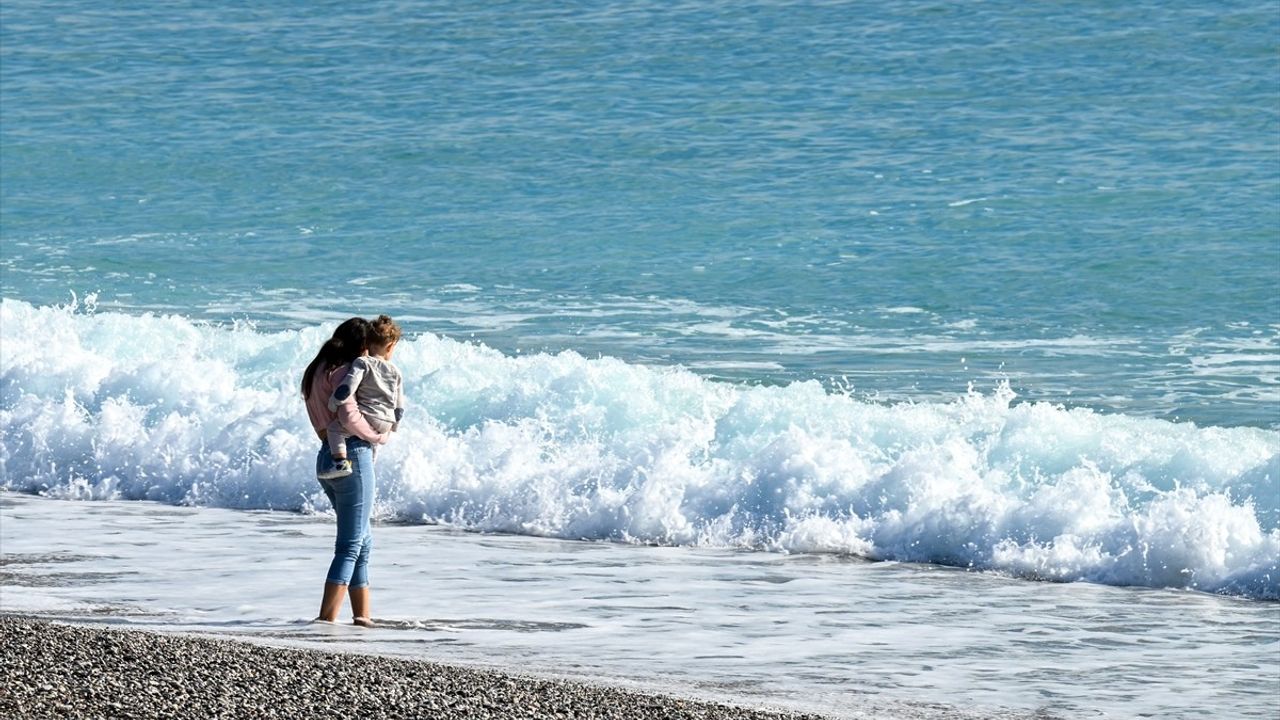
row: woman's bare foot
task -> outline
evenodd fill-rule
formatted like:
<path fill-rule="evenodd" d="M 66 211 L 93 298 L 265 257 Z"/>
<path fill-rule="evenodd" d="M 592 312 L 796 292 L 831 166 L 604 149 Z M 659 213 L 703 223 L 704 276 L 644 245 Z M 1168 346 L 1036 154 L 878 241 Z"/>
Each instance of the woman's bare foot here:
<path fill-rule="evenodd" d="M 377 626 L 372 619 L 368 617 L 353 617 L 353 624 L 367 628 L 373 628 Z"/>

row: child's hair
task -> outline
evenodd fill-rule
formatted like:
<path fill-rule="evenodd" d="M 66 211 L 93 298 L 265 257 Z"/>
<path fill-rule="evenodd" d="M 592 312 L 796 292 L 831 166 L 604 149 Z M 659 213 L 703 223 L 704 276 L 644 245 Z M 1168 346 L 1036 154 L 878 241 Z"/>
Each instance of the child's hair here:
<path fill-rule="evenodd" d="M 368 344 L 372 346 L 376 345 L 387 346 L 399 341 L 402 336 L 402 329 L 387 315 L 380 315 L 371 323 L 368 338 Z"/>

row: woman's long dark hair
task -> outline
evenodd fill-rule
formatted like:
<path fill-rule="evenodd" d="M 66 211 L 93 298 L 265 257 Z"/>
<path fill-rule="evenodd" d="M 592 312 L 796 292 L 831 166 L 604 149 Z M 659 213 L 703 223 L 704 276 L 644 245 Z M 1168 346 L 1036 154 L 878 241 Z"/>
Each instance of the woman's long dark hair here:
<path fill-rule="evenodd" d="M 301 388 L 304 398 L 309 399 L 315 373 L 322 369 L 326 371 L 351 362 L 362 354 L 366 348 L 370 327 L 370 322 L 360 317 L 353 317 L 340 324 L 335 330 L 331 338 L 326 341 L 316 356 L 307 367 L 302 378 Z"/>

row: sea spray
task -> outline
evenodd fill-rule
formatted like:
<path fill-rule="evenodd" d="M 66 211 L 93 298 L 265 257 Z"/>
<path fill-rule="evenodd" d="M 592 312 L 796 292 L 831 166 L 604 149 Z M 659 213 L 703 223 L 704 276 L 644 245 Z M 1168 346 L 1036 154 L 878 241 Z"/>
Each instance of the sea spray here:
<path fill-rule="evenodd" d="M 1280 433 L 1269 429 L 1208 427 L 1038 403 L 1017 403 L 1009 388 L 963 394 L 950 403 L 878 404 L 827 391 L 817 381 L 772 387 L 712 382 L 678 367 L 653 367 L 568 352 L 510 357 L 482 345 L 426 334 L 403 341 L 395 356 L 406 382 L 410 410 L 399 434 L 378 454 L 379 517 L 553 537 L 794 552 L 850 553 L 876 559 L 943 563 L 1051 580 L 1189 588 L 1271 599 L 1280 598 Z M 6 298 L 0 305 L 0 484 L 9 489 L 75 499 L 121 498 L 236 508 L 325 509 L 325 501 L 309 471 L 318 444 L 299 399 L 298 376 L 325 336 L 327 328 L 267 333 L 247 325 L 206 325 L 178 316 L 132 315 L 37 306 Z"/>

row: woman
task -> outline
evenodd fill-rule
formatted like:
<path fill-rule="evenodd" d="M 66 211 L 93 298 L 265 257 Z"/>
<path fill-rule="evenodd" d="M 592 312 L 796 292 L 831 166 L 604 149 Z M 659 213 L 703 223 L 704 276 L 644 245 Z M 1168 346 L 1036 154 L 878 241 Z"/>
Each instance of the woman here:
<path fill-rule="evenodd" d="M 388 435 L 375 432 L 361 414 L 353 398 L 339 405 L 336 414 L 328 409 L 328 401 L 336 386 L 346 375 L 351 362 L 365 353 L 371 324 L 363 318 L 355 317 L 341 323 L 305 370 L 301 385 L 310 421 L 321 441 L 321 447 L 317 457 L 317 474 L 334 463 L 326 438 L 326 429 L 337 416 L 352 436 L 347 441 L 347 455 L 352 465 L 352 473 L 346 477 L 319 480 L 337 515 L 337 529 L 334 555 L 326 580 L 318 620 L 336 623 L 345 593 L 349 595 L 354 624 L 371 627 L 368 561 L 372 543 L 369 520 L 375 491 L 374 446 L 386 442 Z"/>

